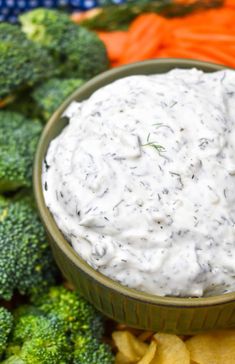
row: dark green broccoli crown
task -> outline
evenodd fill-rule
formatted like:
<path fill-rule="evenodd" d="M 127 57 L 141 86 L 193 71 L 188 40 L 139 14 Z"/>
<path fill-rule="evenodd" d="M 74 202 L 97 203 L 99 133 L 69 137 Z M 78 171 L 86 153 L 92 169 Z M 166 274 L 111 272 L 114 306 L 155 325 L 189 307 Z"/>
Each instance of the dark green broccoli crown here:
<path fill-rule="evenodd" d="M 33 160 L 38 140 L 42 130 L 42 127 L 39 121 L 26 119 L 23 115 L 14 112 L 6 111 L 0 111 L 0 191 L 7 191 L 16 189 L 20 187 L 27 187 L 31 186 Z"/>
<path fill-rule="evenodd" d="M 81 78 L 87 80 L 100 73 L 104 71 L 108 68 L 108 59 L 106 49 L 103 43 L 94 32 L 92 32 L 82 27 L 72 24 L 69 31 L 65 31 L 63 39 L 60 57 L 65 60 L 65 61 L 60 64 L 60 68 L 61 74 L 65 77 L 72 77 Z"/>
<path fill-rule="evenodd" d="M 75 36 L 70 44 L 71 50 L 70 65 L 70 73 L 71 77 L 77 73 L 77 76 L 87 80 L 104 71 L 108 68 L 109 64 L 106 49 L 103 43 L 94 32 L 90 31 L 85 28 L 80 26 L 79 29 L 78 38 Z M 64 70 L 63 68 L 62 73 L 67 74 L 66 65 L 64 65 Z M 76 63 L 76 70 L 75 67 L 75 61 Z"/>
<path fill-rule="evenodd" d="M 37 105 L 37 109 L 40 110 L 45 121 L 47 121 L 53 113 L 68 96 L 76 89 L 82 85 L 85 81 L 78 79 L 60 79 L 54 78 L 45 82 L 39 86 L 33 91 L 32 96 Z"/>
<path fill-rule="evenodd" d="M 27 38 L 26 38 L 24 33 L 23 33 L 18 25 L 14 25 L 10 23 L 5 22 L 1 22 L 0 25 L 0 38 L 1 42 L 5 42 L 9 41 L 9 42 L 13 41 L 14 38 L 17 37 L 17 39 L 21 40 L 22 42 L 26 40 L 27 42 Z"/>
<path fill-rule="evenodd" d="M 102 317 L 95 309 L 92 305 L 91 305 L 84 299 L 75 291 L 70 291 L 61 286 L 51 287 L 49 292 L 37 298 L 34 302 L 37 307 L 46 314 L 53 318 L 54 317 L 62 321 L 64 325 L 66 331 L 70 333 L 72 337 L 78 330 L 82 330 L 84 332 L 90 332 L 96 336 L 99 340 L 102 336 L 103 332 L 104 321 Z"/>
<path fill-rule="evenodd" d="M 26 364 L 46 364 L 69 363 L 70 361 L 71 351 L 72 347 L 59 320 L 51 319 L 38 310 L 31 306 L 25 306 L 22 311 L 17 310 L 14 328 L 11 337 L 11 341 L 6 351 L 7 360 L 14 362 L 13 360 L 21 360 Z"/>
<path fill-rule="evenodd" d="M 0 62 L 0 98 L 4 98 L 8 95 L 26 87 L 34 85 L 37 82 L 52 76 L 57 72 L 53 60 L 46 50 L 41 48 L 41 47 L 27 39 L 25 35 L 18 26 L 5 23 L 0 23 L 0 55 L 1 53 Z"/>
<path fill-rule="evenodd" d="M 12 296 L 15 289 L 23 294 L 28 293 L 35 294 L 39 294 L 46 289 L 49 285 L 54 283 L 54 278 L 56 271 L 51 252 L 47 243 L 44 229 L 35 210 L 31 196 L 22 196 L 15 200 L 0 198 L 0 249 L 1 253 L 0 258 L 0 297 L 9 300 Z"/>
<path fill-rule="evenodd" d="M 11 313 L 6 309 L 2 307 L 0 307 L 0 357 L 1 357 L 5 350 L 7 343 L 8 337 L 11 331 L 13 324 L 13 318 Z"/>
<path fill-rule="evenodd" d="M 99 341 L 95 338 L 89 334 L 85 335 L 81 333 L 78 333 L 75 340 L 75 344 L 74 357 L 73 364 L 110 364 L 114 363 L 114 359 L 113 355 L 109 346 Z"/>
<path fill-rule="evenodd" d="M 65 77 L 88 79 L 107 69 L 108 65 L 108 61 L 106 49 L 103 43 L 96 34 L 89 31 L 84 28 L 78 26 L 71 21 L 68 15 L 62 13 L 56 10 L 44 9 L 36 9 L 21 16 L 20 18 L 23 28 L 23 30 L 30 39 L 48 49 L 56 61 L 57 61 L 60 73 Z"/>
<path fill-rule="evenodd" d="M 19 113 L 27 118 L 32 119 L 37 119 L 41 120 L 41 114 L 39 110 L 38 111 L 38 106 L 35 102 L 32 97 L 32 90 L 30 89 L 26 89 L 28 90 L 23 91 L 16 96 L 11 102 L 4 107 L 4 110 L 15 112 Z"/>

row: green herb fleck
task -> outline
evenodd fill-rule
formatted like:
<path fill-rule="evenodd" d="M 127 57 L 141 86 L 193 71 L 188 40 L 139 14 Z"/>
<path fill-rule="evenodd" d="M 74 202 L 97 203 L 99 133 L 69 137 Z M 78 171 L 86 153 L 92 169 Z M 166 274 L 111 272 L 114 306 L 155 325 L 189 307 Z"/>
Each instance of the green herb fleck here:
<path fill-rule="evenodd" d="M 158 151 L 160 153 L 165 151 L 165 148 L 161 145 L 154 141 L 150 141 L 150 132 L 147 137 L 147 139 L 146 143 L 141 145 L 143 147 L 148 146 L 152 147 Z"/>
<path fill-rule="evenodd" d="M 164 152 L 165 150 L 165 148 L 161 145 L 160 145 L 153 141 L 154 142 L 149 142 L 145 144 L 142 144 L 142 147 L 149 146 L 153 147 L 154 148 L 160 153 L 160 152 Z"/>
<path fill-rule="evenodd" d="M 164 125 L 163 123 L 155 123 L 151 125 L 155 126 L 159 127 L 158 128 Z"/>

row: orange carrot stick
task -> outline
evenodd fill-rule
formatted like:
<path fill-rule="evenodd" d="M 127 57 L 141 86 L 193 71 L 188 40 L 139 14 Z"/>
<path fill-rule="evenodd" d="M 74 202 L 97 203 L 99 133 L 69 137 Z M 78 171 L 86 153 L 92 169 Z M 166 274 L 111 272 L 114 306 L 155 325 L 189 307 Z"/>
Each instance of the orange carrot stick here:
<path fill-rule="evenodd" d="M 232 51 L 221 49 L 219 47 L 207 46 L 201 46 L 197 48 L 195 46 L 195 50 L 204 54 L 209 57 L 211 57 L 224 64 L 233 67 L 235 67 L 235 55 L 234 51 L 232 56 Z"/>
<path fill-rule="evenodd" d="M 193 59 L 206 61 L 208 62 L 221 63 L 223 63 L 213 57 L 203 54 L 202 52 L 190 50 L 191 49 L 171 48 L 167 48 L 161 52 L 157 53 L 156 52 L 156 57 L 160 56 L 166 58 L 166 57 L 181 58 Z"/>
<path fill-rule="evenodd" d="M 118 60 L 121 57 L 127 41 L 127 32 L 121 31 L 113 31 L 111 32 L 99 32 L 97 33 L 99 37 L 104 43 L 106 47 L 109 59 L 112 61 Z"/>
<path fill-rule="evenodd" d="M 234 0 L 224 0 L 224 6 L 226 7 L 235 9 L 235 4 Z"/>
<path fill-rule="evenodd" d="M 130 40 L 133 41 L 138 41 L 145 33 L 145 32 L 149 30 L 149 28 L 156 24 L 156 22 L 162 22 L 163 18 L 154 13 L 146 13 L 137 17 L 131 24 L 128 31 Z"/>
<path fill-rule="evenodd" d="M 143 14 L 137 17 L 131 24 L 127 33 L 121 32 L 103 33 L 99 33 L 100 37 L 105 43 L 113 66 L 158 57 L 169 57 L 199 59 L 212 62 L 224 64 L 235 68 L 235 0 L 225 0 L 226 7 L 208 10 L 185 16 L 172 19 L 166 19 L 154 13 Z"/>
<path fill-rule="evenodd" d="M 214 42 L 220 42 L 218 41 L 225 43 L 235 43 L 235 33 L 231 33 L 231 31 L 232 30 L 228 31 L 226 29 L 207 26 L 201 27 L 197 26 L 199 27 L 191 27 L 175 29 L 173 32 L 174 37 L 177 39 L 185 40 L 193 42 Z"/>
<path fill-rule="evenodd" d="M 73 12 L 71 15 L 71 20 L 76 23 L 78 24 L 84 20 L 87 19 L 91 18 L 99 14 L 102 10 L 99 8 L 94 8 L 94 9 L 78 12 L 80 11 Z"/>
<path fill-rule="evenodd" d="M 167 20 L 155 14 L 146 14 L 139 17 L 134 21 L 128 33 L 128 40 L 125 47 L 123 55 L 119 61 L 123 64 L 138 61 L 144 60 L 152 57 L 160 45 L 164 36 Z"/>

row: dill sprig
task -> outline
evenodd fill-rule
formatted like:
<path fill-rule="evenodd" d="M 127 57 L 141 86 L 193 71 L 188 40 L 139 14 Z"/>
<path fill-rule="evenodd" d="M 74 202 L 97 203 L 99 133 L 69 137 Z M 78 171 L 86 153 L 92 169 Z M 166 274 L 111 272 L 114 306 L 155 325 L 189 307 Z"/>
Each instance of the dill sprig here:
<path fill-rule="evenodd" d="M 150 141 L 150 133 L 149 133 L 147 138 L 147 142 L 144 144 L 142 144 L 142 147 L 148 146 L 152 147 L 158 151 L 160 153 L 165 151 L 165 148 L 161 145 L 154 141 Z"/>
<path fill-rule="evenodd" d="M 162 123 L 155 123 L 151 125 L 158 127 L 157 128 L 164 126 L 164 124 Z"/>
<path fill-rule="evenodd" d="M 162 145 L 158 144 L 155 142 L 148 142 L 150 143 L 142 144 L 142 147 L 149 146 L 153 147 L 154 148 L 159 152 L 164 152 L 165 150 L 165 149 Z"/>

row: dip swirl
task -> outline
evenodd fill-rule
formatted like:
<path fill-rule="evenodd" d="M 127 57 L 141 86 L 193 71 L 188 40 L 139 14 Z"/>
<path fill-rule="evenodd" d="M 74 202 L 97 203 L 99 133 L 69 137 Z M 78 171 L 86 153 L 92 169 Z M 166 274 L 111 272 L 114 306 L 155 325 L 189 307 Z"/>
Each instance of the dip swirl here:
<path fill-rule="evenodd" d="M 45 201 L 60 229 L 78 254 L 95 269 L 126 286 L 157 295 L 188 296 L 214 295 L 235 290 L 235 108 L 235 71 L 229 70 L 206 74 L 195 69 L 187 70 L 176 69 L 166 74 L 145 76 L 141 75 L 123 78 L 98 90 L 87 100 L 81 103 L 73 102 L 64 114 L 70 119 L 69 124 L 56 139 L 51 142 L 43 166 L 42 181 Z"/>

